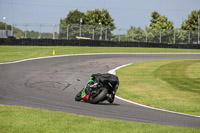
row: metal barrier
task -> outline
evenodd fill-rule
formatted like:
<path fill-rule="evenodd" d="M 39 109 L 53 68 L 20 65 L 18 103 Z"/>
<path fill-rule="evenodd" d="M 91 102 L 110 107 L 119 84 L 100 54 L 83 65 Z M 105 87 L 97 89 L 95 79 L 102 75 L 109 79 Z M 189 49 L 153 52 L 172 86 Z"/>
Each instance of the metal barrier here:
<path fill-rule="evenodd" d="M 83 39 L 77 40 L 58 39 L 24 39 L 6 38 L 0 38 L 0 45 L 4 45 L 23 46 L 88 46 L 107 47 L 143 47 L 162 48 L 173 48 L 192 49 L 200 49 L 200 44 L 173 44 L 159 43 L 141 42 L 123 41 L 112 41 L 94 40 L 81 40 Z"/>
<path fill-rule="evenodd" d="M 200 39 L 198 35 L 198 31 L 189 31 L 178 29 L 170 30 L 160 29 L 162 30 L 148 29 L 143 29 L 139 27 L 131 27 L 128 29 L 118 28 L 114 29 L 109 27 L 105 27 L 101 25 L 96 26 L 86 25 L 76 25 L 72 24 L 60 25 L 56 24 L 52 25 L 38 24 L 39 25 L 27 24 L 22 25 L 16 24 L 14 24 L 12 30 L 13 28 L 13 36 L 19 39 L 23 38 L 42 39 L 64 39 L 71 40 L 76 39 L 77 36 L 87 38 L 91 38 L 91 40 L 117 41 L 143 42 L 154 43 L 176 44 L 200 44 Z"/>

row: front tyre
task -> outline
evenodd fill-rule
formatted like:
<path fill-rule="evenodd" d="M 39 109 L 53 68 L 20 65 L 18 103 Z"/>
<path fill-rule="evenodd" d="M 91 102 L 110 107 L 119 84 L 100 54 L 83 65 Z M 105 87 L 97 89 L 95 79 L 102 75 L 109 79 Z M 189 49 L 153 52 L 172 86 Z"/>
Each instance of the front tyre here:
<path fill-rule="evenodd" d="M 99 103 L 99 102 L 104 100 L 108 92 L 109 91 L 105 88 L 104 87 L 100 88 L 99 92 L 100 91 L 98 95 L 96 97 L 90 96 L 90 103 L 95 104 Z"/>
<path fill-rule="evenodd" d="M 75 101 L 81 101 L 81 95 L 82 91 L 80 91 L 75 97 Z"/>

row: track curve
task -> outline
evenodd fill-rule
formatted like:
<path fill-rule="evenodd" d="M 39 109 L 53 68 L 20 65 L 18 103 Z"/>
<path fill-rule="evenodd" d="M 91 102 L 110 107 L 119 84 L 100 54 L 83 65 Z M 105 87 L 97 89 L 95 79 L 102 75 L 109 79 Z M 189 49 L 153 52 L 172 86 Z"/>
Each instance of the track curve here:
<path fill-rule="evenodd" d="M 84 115 L 107 118 L 150 123 L 155 123 L 167 125 L 183 126 L 187 127 L 200 128 L 200 118 L 156 110 L 136 105 L 117 99 L 116 98 L 114 104 L 110 104 L 105 102 L 97 105 L 90 104 L 83 102 L 75 102 L 74 97 L 77 92 L 82 88 L 83 88 L 89 77 L 93 73 L 104 73 L 114 68 L 124 64 L 150 60 L 167 59 L 200 59 L 200 54 L 91 54 L 87 55 L 61 56 L 60 57 L 48 58 L 33 60 L 22 61 L 14 63 L 0 64 L 0 104 L 13 105 L 18 105 L 32 107 L 42 108 L 57 111 L 67 112 Z"/>

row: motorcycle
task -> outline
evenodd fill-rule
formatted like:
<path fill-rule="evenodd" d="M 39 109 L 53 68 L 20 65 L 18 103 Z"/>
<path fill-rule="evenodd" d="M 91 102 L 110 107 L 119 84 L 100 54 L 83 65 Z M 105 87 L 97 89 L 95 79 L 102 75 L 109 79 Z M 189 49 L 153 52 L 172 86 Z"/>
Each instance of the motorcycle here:
<path fill-rule="evenodd" d="M 102 102 L 106 100 L 110 103 L 113 103 L 114 101 L 115 95 L 119 85 L 119 81 L 117 76 L 110 74 L 93 74 L 86 85 L 75 97 L 75 101 L 81 101 L 81 100 L 94 104 L 98 104 L 96 103 Z"/>

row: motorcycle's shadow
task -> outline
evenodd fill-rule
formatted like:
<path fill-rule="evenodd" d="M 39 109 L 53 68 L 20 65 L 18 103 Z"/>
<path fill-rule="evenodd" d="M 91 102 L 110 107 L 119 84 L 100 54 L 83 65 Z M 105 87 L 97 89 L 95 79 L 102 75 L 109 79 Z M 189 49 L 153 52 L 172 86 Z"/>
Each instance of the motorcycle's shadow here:
<path fill-rule="evenodd" d="M 79 101 L 81 102 L 93 105 L 104 105 L 109 106 L 107 105 L 112 106 L 119 106 L 121 104 L 114 103 L 100 102 L 96 104 L 92 104 L 88 102 L 84 101 Z"/>
<path fill-rule="evenodd" d="M 108 103 L 102 102 L 95 105 L 106 105 L 115 106 L 119 106 L 121 104 L 113 103 Z"/>

